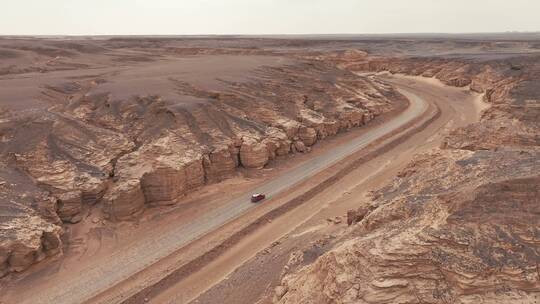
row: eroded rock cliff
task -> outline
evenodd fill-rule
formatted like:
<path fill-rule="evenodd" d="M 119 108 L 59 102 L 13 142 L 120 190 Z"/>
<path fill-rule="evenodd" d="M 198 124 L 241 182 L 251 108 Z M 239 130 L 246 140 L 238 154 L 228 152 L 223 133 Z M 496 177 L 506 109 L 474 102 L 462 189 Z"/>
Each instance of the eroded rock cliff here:
<path fill-rule="evenodd" d="M 179 203 L 186 194 L 205 185 L 221 181 L 237 174 L 239 168 L 256 169 L 263 167 L 276 158 L 295 153 L 306 153 L 319 140 L 367 123 L 376 116 L 389 111 L 403 98 L 390 87 L 339 68 L 333 63 L 314 60 L 301 52 L 284 53 L 250 48 L 189 48 L 190 41 L 158 41 L 112 39 L 93 42 L 84 41 L 62 44 L 50 40 L 0 40 L 1 47 L 13 50 L 12 62 L 18 62 L 19 68 L 4 69 L 0 94 L 0 149 L 1 161 L 0 180 L 3 191 L 0 249 L 0 274 L 26 269 L 31 263 L 60 252 L 62 225 L 80 222 L 91 208 L 101 208 L 109 220 L 123 220 L 136 217 L 149 205 L 165 205 Z M 132 49 L 141 55 L 127 56 L 124 49 Z M 26 76 L 22 74 L 35 71 L 42 73 Z M 33 64 L 27 54 L 34 54 Z"/>
<path fill-rule="evenodd" d="M 540 298 L 540 276 L 539 272 L 540 250 L 540 160 L 539 61 L 537 56 L 525 56 L 509 60 L 482 62 L 442 59 L 397 59 L 355 63 L 347 66 L 354 69 L 384 70 L 415 75 L 434 76 L 451 85 L 462 86 L 470 85 L 471 90 L 483 92 L 491 107 L 485 111 L 479 123 L 451 132 L 441 148 L 419 156 L 388 185 L 375 192 L 370 202 L 359 202 L 359 210 L 349 212 L 350 231 L 337 243 L 336 247 L 318 258 L 315 262 L 284 275 L 273 300 L 278 303 L 536 303 Z M 517 62 L 521 62 L 520 69 L 516 69 Z"/>

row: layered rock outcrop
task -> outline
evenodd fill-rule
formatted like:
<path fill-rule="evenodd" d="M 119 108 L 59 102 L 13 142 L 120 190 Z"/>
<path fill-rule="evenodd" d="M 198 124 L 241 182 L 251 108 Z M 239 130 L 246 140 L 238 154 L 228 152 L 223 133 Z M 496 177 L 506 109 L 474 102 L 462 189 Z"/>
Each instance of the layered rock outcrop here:
<path fill-rule="evenodd" d="M 255 138 L 247 136 L 242 138 L 242 143 L 239 154 L 240 160 L 241 165 L 247 168 L 262 168 L 268 163 L 269 159 L 269 152 L 266 143 L 260 142 Z"/>
<path fill-rule="evenodd" d="M 540 217 L 540 142 L 538 74 L 539 69 L 537 57 L 527 57 L 501 61 L 480 62 L 440 59 L 398 59 L 386 61 L 356 63 L 348 66 L 436 77 L 451 85 L 461 86 L 470 85 L 471 90 L 486 92 L 485 98 L 492 106 L 484 112 L 480 123 L 452 131 L 445 140 L 441 148 L 416 157 L 390 184 L 373 193 L 371 201 L 359 203 L 359 209 L 348 213 L 350 229 L 337 243 L 335 247 L 312 263 L 285 275 L 276 291 L 274 302 L 282 303 L 536 303 L 540 297 L 540 277 L 538 273 Z M 527 67 L 515 70 L 515 62 L 528 62 Z"/>
<path fill-rule="evenodd" d="M 204 159 L 203 162 L 205 174 L 206 178 L 211 181 L 220 181 L 225 179 L 233 175 L 236 169 L 239 165 L 239 148 L 232 144 L 215 147 Z"/>
<path fill-rule="evenodd" d="M 280 303 L 475 303 L 481 301 L 488 303 L 509 303 L 519 299 L 524 302 L 533 301 L 540 293 L 540 279 L 537 274 L 538 251 L 537 233 L 540 214 L 538 196 L 540 192 L 539 152 L 497 151 L 457 151 L 452 153 L 440 152 L 419 156 L 393 184 L 374 194 L 379 197 L 371 203 L 372 211 L 355 226 L 351 234 L 359 236 L 346 240 L 312 264 L 284 278 L 281 286 L 288 291 L 278 299 Z"/>
<path fill-rule="evenodd" d="M 56 255 L 62 252 L 62 242 L 60 238 L 63 232 L 62 228 L 56 223 L 51 222 L 30 208 L 19 204 L 15 204 L 11 206 L 10 210 L 2 209 L 0 228 L 0 277 L 12 272 L 20 272 L 28 269 L 31 265 L 48 257 Z"/>
<path fill-rule="evenodd" d="M 63 42 L 50 40 L 1 39 L 2 57 L 0 65 L 0 179 L 2 189 L 0 207 L 7 216 L 1 218 L 0 250 L 2 254 L 0 275 L 23 269 L 28 263 L 59 252 L 60 244 L 56 244 L 62 225 L 79 223 L 92 208 L 102 208 L 108 220 L 122 220 L 132 218 L 143 212 L 146 206 L 178 203 L 188 193 L 207 184 L 218 182 L 238 174 L 238 168 L 262 168 L 277 157 L 308 152 L 317 141 L 369 122 L 375 116 L 392 110 L 394 103 L 403 99 L 391 87 L 340 69 L 334 62 L 324 62 L 304 52 L 285 52 L 255 48 L 236 42 L 225 42 L 219 47 L 193 46 L 191 41 L 170 39 L 155 43 L 145 39 L 135 41 L 119 39 Z M 335 52 L 334 57 L 364 58 L 363 51 Z M 16 220 L 11 218 L 14 203 L 22 206 Z M 27 211 L 31 224 L 24 226 L 22 218 Z M 126 55 L 126 49 L 133 49 L 139 55 Z M 27 233 L 19 234 L 17 224 Z M 40 71 L 30 76 L 21 74 Z"/>
<path fill-rule="evenodd" d="M 122 219 L 136 214 L 142 210 L 145 204 L 171 204 L 190 191 L 205 184 L 222 180 L 236 173 L 236 167 L 261 168 L 277 157 L 294 152 L 306 153 L 318 140 L 369 122 L 374 116 L 391 109 L 391 104 L 383 95 L 394 92 L 390 88 L 377 85 L 365 79 L 323 63 L 300 63 L 285 67 L 267 67 L 260 72 L 266 77 L 270 77 L 273 82 L 228 82 L 228 91 L 222 92 L 209 91 L 185 82 L 173 82 L 193 105 L 187 106 L 183 103 L 154 96 L 141 97 L 144 105 L 143 110 L 132 107 L 130 99 L 115 100 L 113 96 L 102 97 L 100 86 L 84 95 L 86 100 L 109 100 L 104 104 L 98 104 L 98 109 L 90 112 L 77 110 L 88 105 L 83 102 L 73 109 L 83 120 L 130 134 L 137 139 L 133 149 L 115 160 L 114 178 L 104 199 L 105 211 L 113 218 Z M 358 95 L 363 88 L 378 91 L 377 97 L 372 97 L 368 107 Z M 320 73 L 332 73 L 334 81 L 343 81 L 343 85 L 337 86 L 320 78 Z M 109 103 L 116 103 L 116 110 L 123 115 L 119 116 L 110 111 Z M 315 91 L 306 91 L 304 85 L 308 81 L 315 87 Z M 94 116 L 97 110 L 102 116 Z"/>

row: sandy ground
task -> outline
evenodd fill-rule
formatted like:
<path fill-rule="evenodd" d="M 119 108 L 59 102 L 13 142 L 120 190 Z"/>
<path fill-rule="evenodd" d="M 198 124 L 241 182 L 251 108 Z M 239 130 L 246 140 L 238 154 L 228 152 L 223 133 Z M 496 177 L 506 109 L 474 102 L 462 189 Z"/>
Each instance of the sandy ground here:
<path fill-rule="evenodd" d="M 29 73 L 9 75 L 0 75 L 0 84 L 2 88 L 0 92 L 1 107 L 5 110 L 18 112 L 45 108 L 51 105 L 41 100 L 42 91 L 44 87 L 57 85 L 75 80 L 86 79 L 100 79 L 107 78 L 110 83 L 103 86 L 101 90 L 110 92 L 117 99 L 127 98 L 136 95 L 156 94 L 157 91 L 164 96 L 179 99 L 173 88 L 167 85 L 167 79 L 175 79 L 181 81 L 189 81 L 203 89 L 214 90 L 223 88 L 222 80 L 233 81 L 244 81 L 255 70 L 263 66 L 273 66 L 286 64 L 292 61 L 282 57 L 256 56 L 207 55 L 182 58 L 164 57 L 155 62 L 124 65 L 102 66 L 96 57 L 96 62 L 91 62 L 95 67 L 72 70 L 62 70 L 45 73 Z"/>

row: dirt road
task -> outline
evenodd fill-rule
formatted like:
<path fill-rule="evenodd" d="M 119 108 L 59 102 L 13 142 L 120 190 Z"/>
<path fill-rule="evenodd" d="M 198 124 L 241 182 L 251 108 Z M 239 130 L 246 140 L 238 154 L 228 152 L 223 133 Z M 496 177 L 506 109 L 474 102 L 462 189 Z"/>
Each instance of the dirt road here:
<path fill-rule="evenodd" d="M 113 252 L 106 261 L 101 260 L 99 265 L 94 265 L 76 273 L 62 284 L 46 289 L 22 295 L 19 303 L 80 303 L 126 279 L 196 239 L 218 228 L 229 221 L 238 217 L 256 205 L 252 204 L 249 199 L 252 192 L 259 192 L 266 193 L 269 198 L 265 203 L 271 203 L 271 198 L 292 188 L 297 184 L 334 164 L 345 157 L 363 148 L 374 141 L 405 126 L 408 122 L 422 115 L 427 107 L 427 103 L 416 95 L 406 91 L 402 91 L 410 100 L 410 107 L 398 116 L 382 126 L 366 133 L 345 144 L 338 146 L 324 154 L 298 165 L 279 177 L 268 182 L 247 193 L 239 196 L 228 203 L 187 224 L 179 226 L 161 235 L 157 238 L 143 240 L 119 251 Z"/>
<path fill-rule="evenodd" d="M 187 303 L 196 298 L 193 303 L 253 303 L 260 299 L 265 290 L 273 290 L 271 284 L 280 278 L 275 269 L 282 269 L 283 265 L 279 265 L 277 261 L 286 261 L 290 250 L 295 250 L 301 242 L 310 240 L 299 240 L 296 236 L 320 230 L 319 236 L 331 233 L 325 228 L 326 219 L 344 215 L 347 211 L 358 207 L 359 201 L 369 190 L 375 189 L 393 177 L 417 153 L 428 150 L 439 145 L 445 131 L 477 121 L 484 106 L 480 100 L 480 95 L 472 95 L 461 89 L 446 87 L 435 81 L 410 77 L 388 80 L 401 88 L 411 92 L 438 106 L 442 114 L 426 128 L 389 151 L 382 154 L 356 169 L 338 182 L 310 200 L 304 203 L 303 207 L 294 210 L 266 225 L 231 248 L 224 254 L 195 273 L 166 290 L 161 291 L 157 296 L 149 298 L 151 303 Z M 256 253 L 273 246 L 271 244 L 279 240 L 281 249 L 272 250 L 272 254 L 255 257 Z M 284 235 L 289 235 L 288 241 L 280 240 Z M 275 258 L 281 254 L 284 258 Z"/>

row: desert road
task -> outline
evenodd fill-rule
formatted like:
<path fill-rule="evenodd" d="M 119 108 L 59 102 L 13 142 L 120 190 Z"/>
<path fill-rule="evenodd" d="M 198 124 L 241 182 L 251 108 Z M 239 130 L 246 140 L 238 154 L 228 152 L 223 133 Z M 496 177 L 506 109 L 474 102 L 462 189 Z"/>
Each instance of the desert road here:
<path fill-rule="evenodd" d="M 155 238 L 142 240 L 128 248 L 123 248 L 110 255 L 108 259 L 73 275 L 73 278 L 46 290 L 28 293 L 21 298 L 21 303 L 33 304 L 38 303 L 49 303 L 62 304 L 83 302 L 125 280 L 163 258 L 187 245 L 191 242 L 235 219 L 257 205 L 250 202 L 250 195 L 257 192 L 265 193 L 268 197 L 264 204 L 273 197 L 290 189 L 299 183 L 311 177 L 388 134 L 402 129 L 411 121 L 423 115 L 428 108 L 427 101 L 404 89 L 399 91 L 409 99 L 410 105 L 406 110 L 386 123 L 326 152 L 294 167 L 278 177 L 263 184 L 221 206 L 194 220 L 162 234 Z"/>

